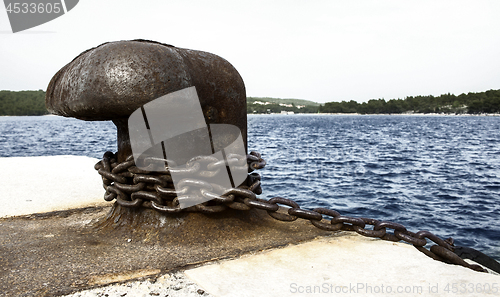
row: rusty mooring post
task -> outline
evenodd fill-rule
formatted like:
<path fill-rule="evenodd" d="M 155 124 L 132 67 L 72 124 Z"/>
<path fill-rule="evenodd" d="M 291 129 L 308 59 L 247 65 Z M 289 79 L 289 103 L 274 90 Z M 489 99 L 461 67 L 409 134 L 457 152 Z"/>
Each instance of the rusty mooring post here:
<path fill-rule="evenodd" d="M 158 233 L 158 227 L 171 224 L 177 226 L 179 218 L 198 216 L 196 229 L 208 225 L 199 213 L 210 214 L 215 217 L 227 216 L 246 217 L 265 217 L 265 212 L 253 210 L 242 202 L 245 197 L 255 199 L 255 194 L 261 194 L 260 177 L 257 173 L 249 174 L 244 184 L 238 189 L 234 189 L 223 197 L 185 210 L 177 208 L 178 200 L 174 197 L 179 194 L 171 185 L 172 180 L 168 173 L 146 172 L 135 167 L 127 123 L 131 114 L 149 102 L 167 94 L 195 86 L 206 124 L 231 124 L 240 129 L 246 154 L 247 148 L 247 124 L 245 87 L 242 78 L 233 66 L 223 58 L 210 53 L 180 48 L 156 42 L 143 40 L 132 40 L 105 43 L 82 53 L 56 73 L 47 88 L 46 101 L 47 109 L 54 114 L 86 120 L 111 120 L 117 127 L 118 152 L 114 154 L 109 152 L 105 154 L 102 161 L 96 164 L 96 168 L 103 177 L 104 186 L 106 190 L 105 199 L 109 201 L 117 199 L 108 217 L 100 223 L 99 227 L 104 230 L 109 227 L 127 229 L 135 233 L 150 232 Z M 244 162 L 250 164 L 250 172 L 263 167 L 265 163 L 258 154 L 249 154 Z M 248 210 L 248 213 L 236 212 L 230 208 L 241 210 Z M 239 196 L 239 201 L 235 201 L 235 196 Z"/>

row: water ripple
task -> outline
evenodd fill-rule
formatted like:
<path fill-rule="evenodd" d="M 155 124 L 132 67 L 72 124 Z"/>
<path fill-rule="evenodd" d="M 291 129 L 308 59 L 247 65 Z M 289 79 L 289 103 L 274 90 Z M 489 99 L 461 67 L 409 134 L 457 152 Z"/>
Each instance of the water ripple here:
<path fill-rule="evenodd" d="M 293 197 L 305 208 L 331 207 L 347 215 L 373 217 L 380 220 L 393 220 L 405 224 L 411 231 L 428 230 L 445 238 L 452 236 L 458 245 L 465 245 L 484 251 L 500 260 L 500 228 L 498 221 L 500 210 L 500 117 L 488 117 L 335 116 L 303 115 L 287 116 L 251 115 L 249 119 L 249 149 L 261 151 L 270 165 L 262 171 L 265 198 L 276 196 Z M 279 185 L 285 181 L 287 186 Z"/>

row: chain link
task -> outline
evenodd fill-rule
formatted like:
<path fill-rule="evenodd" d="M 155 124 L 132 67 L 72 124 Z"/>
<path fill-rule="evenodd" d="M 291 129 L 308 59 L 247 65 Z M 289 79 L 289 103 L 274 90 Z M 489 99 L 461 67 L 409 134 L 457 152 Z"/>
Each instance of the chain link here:
<path fill-rule="evenodd" d="M 476 271 L 488 272 L 480 266 L 469 264 L 454 253 L 453 239 L 444 240 L 428 231 L 410 232 L 403 225 L 388 221 L 380 221 L 375 219 L 344 216 L 334 210 L 323 208 L 317 208 L 313 210 L 302 209 L 295 201 L 286 198 L 276 197 L 266 200 L 255 197 L 262 193 L 260 177 L 254 170 L 264 168 L 266 163 L 259 153 L 252 152 L 246 156 L 249 173 L 245 182 L 238 187 L 223 191 L 220 186 L 192 178 L 181 180 L 178 185 L 179 189 L 175 189 L 170 174 L 174 169 L 166 168 L 166 172 L 152 172 L 137 168 L 131 155 L 123 163 L 117 163 L 116 155 L 111 152 L 106 152 L 101 160 L 94 167 L 102 177 L 105 193 L 104 198 L 107 202 L 115 199 L 118 204 L 125 207 L 147 207 L 163 213 L 195 212 L 212 213 L 221 212 L 229 208 L 246 211 L 253 208 L 264 210 L 273 218 L 280 221 L 294 221 L 300 219 L 308 220 L 319 229 L 330 231 L 351 231 L 367 237 L 372 237 L 394 242 L 403 241 L 413 245 L 417 249 L 433 259 L 470 268 Z M 224 164 L 216 159 L 202 156 L 194 158 L 187 162 L 186 169 L 176 170 L 176 173 L 188 172 L 197 174 L 201 177 L 215 176 L 221 169 Z M 211 200 L 181 210 L 179 200 L 187 197 L 191 199 L 204 198 Z M 243 165 L 245 156 L 229 155 L 230 162 L 234 165 Z M 427 239 L 436 244 L 426 250 Z M 392 229 L 393 233 L 389 233 L 388 229 Z M 367 226 L 373 226 L 370 230 Z"/>

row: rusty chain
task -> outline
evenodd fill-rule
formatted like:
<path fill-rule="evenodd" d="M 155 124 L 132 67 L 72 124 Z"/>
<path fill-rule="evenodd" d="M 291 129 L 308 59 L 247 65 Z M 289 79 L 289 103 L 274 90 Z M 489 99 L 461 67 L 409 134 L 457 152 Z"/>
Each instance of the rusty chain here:
<path fill-rule="evenodd" d="M 178 189 L 175 189 L 170 172 L 176 170 L 176 174 L 186 173 L 191 176 L 195 174 L 201 177 L 209 177 L 214 176 L 227 164 L 211 157 L 196 157 L 187 162 L 186 168 L 181 169 L 171 169 L 167 167 L 165 172 L 153 172 L 141 169 L 135 166 L 133 156 L 129 156 L 124 162 L 118 163 L 115 155 L 111 152 L 106 152 L 101 160 L 94 167 L 102 177 L 104 189 L 106 190 L 104 198 L 107 202 L 116 199 L 116 203 L 125 207 L 144 207 L 151 208 L 164 213 L 175 213 L 183 211 L 198 211 L 208 213 L 220 212 L 228 208 L 241 209 L 250 209 L 240 201 L 235 201 L 235 196 L 256 199 L 256 195 L 263 193 L 260 184 L 260 175 L 256 173 L 250 173 L 242 186 L 225 191 L 218 185 L 191 178 L 185 178 L 178 183 Z M 265 161 L 256 153 L 252 153 L 247 156 L 228 155 L 228 163 L 234 165 L 248 165 L 248 172 L 265 167 Z M 179 197 L 204 198 L 209 201 L 183 209 L 179 205 Z"/>
<path fill-rule="evenodd" d="M 454 253 L 454 242 L 452 238 L 444 240 L 428 231 L 421 231 L 414 233 L 408 230 L 401 224 L 388 221 L 381 221 L 369 218 L 343 216 L 337 211 L 324 208 L 317 208 L 313 210 L 302 209 L 295 201 L 280 197 L 275 197 L 268 200 L 257 198 L 262 192 L 260 184 L 260 175 L 252 171 L 264 168 L 266 163 L 259 153 L 252 152 L 246 156 L 233 156 L 233 162 L 241 164 L 247 161 L 249 173 L 245 182 L 237 188 L 230 189 L 221 193 L 216 185 L 201 180 L 191 179 L 185 179 L 178 183 L 178 190 L 174 188 L 172 179 L 168 165 L 165 172 L 152 172 L 136 168 L 132 155 L 128 157 L 124 162 L 118 163 L 116 155 L 111 152 L 106 152 L 101 160 L 94 167 L 102 177 L 105 192 L 104 199 L 110 201 L 116 199 L 116 203 L 125 207 L 147 207 L 163 213 L 173 213 L 195 211 L 207 213 L 214 213 L 223 211 L 229 208 L 240 210 L 249 210 L 253 208 L 265 210 L 273 218 L 280 221 L 294 221 L 298 218 L 308 220 L 319 229 L 330 231 L 352 231 L 367 237 L 372 237 L 395 242 L 403 241 L 411 244 L 426 255 L 432 258 L 446 263 L 460 265 L 476 271 L 488 272 L 480 266 L 468 263 Z M 188 162 L 185 171 L 191 173 L 195 172 L 200 176 L 213 176 L 225 164 L 209 157 L 195 157 Z M 211 200 L 184 209 L 180 208 L 178 199 L 187 195 L 194 195 L 198 197 L 204 197 Z M 427 239 L 436 244 L 426 250 Z M 386 229 L 393 229 L 392 233 Z"/>

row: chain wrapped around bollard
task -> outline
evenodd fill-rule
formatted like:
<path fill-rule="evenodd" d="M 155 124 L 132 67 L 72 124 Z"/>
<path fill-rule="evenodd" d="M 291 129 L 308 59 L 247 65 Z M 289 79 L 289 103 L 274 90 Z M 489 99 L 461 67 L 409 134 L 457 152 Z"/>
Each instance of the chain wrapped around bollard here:
<path fill-rule="evenodd" d="M 193 212 L 214 213 L 223 211 L 229 208 L 246 211 L 253 208 L 265 210 L 273 218 L 280 221 L 294 221 L 299 218 L 308 220 L 319 229 L 330 231 L 353 231 L 363 236 L 372 237 L 395 242 L 403 241 L 409 243 L 431 258 L 450 264 L 460 265 L 476 271 L 488 272 L 480 266 L 468 263 L 454 253 L 454 242 L 452 238 L 444 240 L 428 231 L 421 231 L 414 233 L 406 229 L 403 225 L 388 221 L 381 221 L 374 219 L 344 216 L 334 210 L 323 208 L 317 208 L 313 210 L 302 209 L 297 203 L 292 200 L 280 197 L 275 197 L 268 200 L 257 198 L 262 192 L 259 174 L 252 171 L 264 168 L 266 163 L 259 153 L 253 152 L 245 156 L 230 156 L 234 162 L 247 163 L 249 173 L 245 182 L 238 187 L 226 190 L 221 196 L 213 192 L 217 185 L 200 180 L 189 178 L 180 182 L 176 191 L 169 170 L 179 170 L 166 168 L 165 172 L 152 172 L 137 168 L 131 155 L 123 162 L 118 164 L 116 155 L 111 152 L 106 152 L 101 160 L 94 167 L 102 177 L 105 192 L 104 200 L 109 201 L 115 200 L 119 205 L 132 208 L 145 207 L 164 213 Z M 206 177 L 217 173 L 221 168 L 227 165 L 223 162 L 202 156 L 191 159 L 187 164 L 186 171 L 198 173 L 200 177 Z M 179 196 L 196 195 L 211 199 L 206 202 L 182 209 L 179 205 Z M 427 243 L 427 239 L 435 243 L 429 250 L 424 247 Z M 394 229 L 392 234 L 387 229 Z M 370 224 L 373 229 L 367 229 Z"/>

